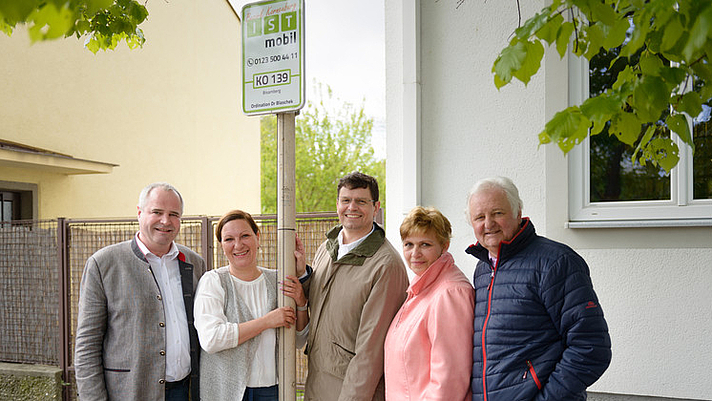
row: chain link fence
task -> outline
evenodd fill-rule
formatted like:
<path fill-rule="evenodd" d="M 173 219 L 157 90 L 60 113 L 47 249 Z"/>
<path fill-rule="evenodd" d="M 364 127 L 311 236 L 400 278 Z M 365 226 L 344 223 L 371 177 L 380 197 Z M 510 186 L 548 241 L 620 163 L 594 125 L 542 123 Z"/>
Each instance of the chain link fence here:
<path fill-rule="evenodd" d="M 0 357 L 3 361 L 10 362 L 59 365 L 59 323 L 58 319 L 59 301 L 59 266 L 57 242 L 57 221 L 18 221 L 11 224 L 0 224 L 0 299 L 2 303 L 0 310 L 0 329 L 3 334 L 3 341 L 0 341 Z"/>
<path fill-rule="evenodd" d="M 0 347 L 0 361 L 20 363 L 53 365 L 65 369 L 65 379 L 71 386 L 65 399 L 76 399 L 72 362 L 80 281 L 85 261 L 95 252 L 105 246 L 131 239 L 139 229 L 136 219 L 112 220 L 59 220 L 0 222 L 0 298 L 3 304 L 0 308 L 0 328 L 4 334 Z M 213 233 L 219 217 L 187 217 L 182 220 L 180 233 L 175 241 L 187 246 L 203 256 L 209 269 L 227 265 L 227 261 Z M 324 238 L 324 233 L 339 222 L 335 213 L 297 215 L 297 234 L 305 245 L 308 264 Z M 254 215 L 255 219 L 260 228 L 260 253 L 258 262 L 262 267 L 276 268 L 277 244 L 276 215 Z M 304 384 L 307 370 L 304 352 L 297 352 L 297 383 Z"/>

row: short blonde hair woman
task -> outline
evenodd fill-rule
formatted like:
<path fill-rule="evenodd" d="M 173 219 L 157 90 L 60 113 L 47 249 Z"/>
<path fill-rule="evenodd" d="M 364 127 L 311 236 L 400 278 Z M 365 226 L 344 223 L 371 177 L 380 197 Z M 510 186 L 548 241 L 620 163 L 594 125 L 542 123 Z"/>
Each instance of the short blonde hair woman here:
<path fill-rule="evenodd" d="M 474 303 L 474 289 L 468 280 L 455 264 L 452 255 L 447 252 L 451 236 L 451 223 L 437 209 L 418 206 L 411 210 L 400 227 L 404 258 L 415 275 L 407 291 L 408 297 L 391 323 L 385 342 L 385 374 L 386 400 L 422 400 L 429 399 L 461 401 L 470 399 L 470 381 L 472 365 L 472 354 Z"/>

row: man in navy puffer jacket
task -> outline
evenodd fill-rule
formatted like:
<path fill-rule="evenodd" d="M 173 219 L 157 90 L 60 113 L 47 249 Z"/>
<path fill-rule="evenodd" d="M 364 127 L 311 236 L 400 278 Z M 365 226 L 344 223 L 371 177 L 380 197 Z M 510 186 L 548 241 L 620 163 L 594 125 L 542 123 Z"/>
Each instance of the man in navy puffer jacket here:
<path fill-rule="evenodd" d="M 521 217 L 522 203 L 515 185 L 508 178 L 496 177 L 478 181 L 468 195 L 469 218 L 478 242 L 466 251 L 479 259 L 474 276 L 476 295 L 472 382 L 472 401 L 577 401 L 586 399 L 586 389 L 602 375 L 610 363 L 611 347 L 607 326 L 590 278 L 588 266 L 582 258 L 568 246 L 537 235 L 531 220 Z"/>

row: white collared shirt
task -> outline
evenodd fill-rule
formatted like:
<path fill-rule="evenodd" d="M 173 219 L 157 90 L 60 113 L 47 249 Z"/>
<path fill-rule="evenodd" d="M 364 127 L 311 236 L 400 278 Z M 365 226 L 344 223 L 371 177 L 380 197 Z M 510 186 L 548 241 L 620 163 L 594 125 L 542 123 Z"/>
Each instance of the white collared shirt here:
<path fill-rule="evenodd" d="M 372 228 L 370 232 L 364 236 L 348 244 L 343 244 L 343 234 L 344 230 L 342 229 L 337 236 L 338 242 L 339 248 L 338 246 L 337 260 L 341 259 L 342 257 L 362 243 L 370 234 L 374 232 L 376 226 L 372 226 Z"/>
<path fill-rule="evenodd" d="M 182 380 L 191 372 L 190 353 L 190 343 L 187 318 L 183 296 L 178 259 L 179 252 L 177 246 L 173 242 L 168 253 L 160 257 L 150 252 L 146 246 L 142 243 L 137 233 L 136 240 L 138 245 L 149 263 L 159 287 L 164 307 L 166 336 L 166 381 L 171 382 Z"/>

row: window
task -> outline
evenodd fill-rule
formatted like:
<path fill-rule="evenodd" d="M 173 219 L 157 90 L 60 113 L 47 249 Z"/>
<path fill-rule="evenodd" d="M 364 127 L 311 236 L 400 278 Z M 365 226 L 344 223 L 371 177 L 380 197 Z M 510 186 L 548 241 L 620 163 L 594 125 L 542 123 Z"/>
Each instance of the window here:
<path fill-rule="evenodd" d="M 33 184 L 4 181 L 0 181 L 0 222 L 4 222 L 12 220 L 28 220 L 37 218 L 37 185 Z"/>
<path fill-rule="evenodd" d="M 0 221 L 18 220 L 20 208 L 19 207 L 19 194 L 11 192 L 0 192 Z"/>
<path fill-rule="evenodd" d="M 712 225 L 712 124 L 710 120 L 711 102 L 707 102 L 701 115 L 689 120 L 693 130 L 695 146 L 695 153 L 673 133 L 669 133 L 680 148 L 680 162 L 669 174 L 662 169 L 649 164 L 643 166 L 630 160 L 634 149 L 608 136 L 605 129 L 601 134 L 589 138 L 571 151 L 569 159 L 569 227 L 586 227 L 702 225 Z M 617 72 L 623 69 L 625 65 L 608 66 L 616 54 L 612 51 L 595 57 L 589 64 L 587 60 L 569 56 L 570 102 L 579 104 L 587 97 L 603 91 L 615 81 Z"/>

